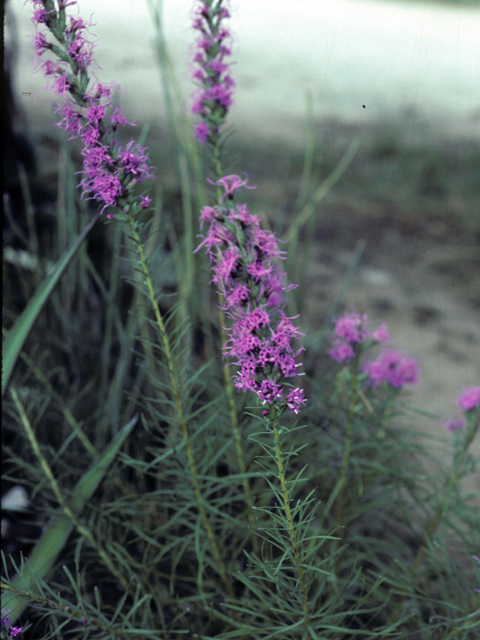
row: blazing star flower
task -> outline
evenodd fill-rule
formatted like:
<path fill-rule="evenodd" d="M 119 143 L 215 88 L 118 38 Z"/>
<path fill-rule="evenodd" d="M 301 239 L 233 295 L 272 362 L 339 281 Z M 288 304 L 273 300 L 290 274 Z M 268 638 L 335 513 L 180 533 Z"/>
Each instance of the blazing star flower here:
<path fill-rule="evenodd" d="M 335 340 L 329 352 L 330 357 L 337 362 L 343 362 L 348 361 L 354 358 L 355 354 L 353 347 L 348 343 L 344 342 L 340 340 Z"/>
<path fill-rule="evenodd" d="M 366 325 L 368 318 L 366 315 L 361 316 L 354 311 L 352 311 L 337 319 L 335 323 L 335 327 L 334 332 L 337 337 L 342 339 L 351 344 L 364 342 L 367 336 Z"/>
<path fill-rule="evenodd" d="M 298 366 L 295 359 L 302 349 L 294 350 L 290 343 L 303 335 L 284 311 L 284 294 L 295 286 L 284 283 L 286 275 L 275 261 L 284 258 L 285 252 L 279 250 L 278 243 L 272 232 L 261 229 L 259 217 L 250 214 L 246 205 L 227 206 L 204 207 L 201 214 L 201 228 L 208 222 L 208 230 L 196 251 L 204 246 L 209 257 L 213 275 L 212 279 L 223 299 L 223 308 L 231 321 L 223 353 L 239 367 L 234 375 L 235 386 L 244 391 L 251 391 L 257 395 L 261 402 L 281 410 L 288 408 L 291 413 L 298 413 L 306 402 L 303 390 L 288 383 L 289 379 L 296 380 Z M 248 184 L 235 175 L 230 175 L 220 179 L 214 184 L 223 188 L 222 202 L 226 199 L 231 201 L 235 192 Z"/>
<path fill-rule="evenodd" d="M 466 423 L 464 419 L 460 419 L 456 420 L 448 420 L 444 421 L 444 428 L 450 432 L 454 432 L 460 430 L 464 428 Z"/>
<path fill-rule="evenodd" d="M 406 384 L 416 384 L 418 381 L 418 365 L 415 359 L 405 357 L 400 350 L 384 350 L 374 361 L 364 365 L 363 371 L 367 373 L 371 384 L 375 387 L 386 381 L 391 387 L 398 389 L 401 388 Z"/>
<path fill-rule="evenodd" d="M 207 181 L 214 185 L 223 187 L 224 191 L 222 198 L 222 203 L 224 198 L 232 200 L 236 191 L 243 187 L 250 189 L 256 189 L 257 187 L 248 185 L 248 177 L 245 173 L 246 178 L 242 181 L 237 175 L 231 175 L 225 176 L 221 178 L 215 182 L 207 178 Z M 245 205 L 243 205 L 242 211 L 248 214 L 245 208 Z M 247 219 L 250 220 L 250 219 L 247 215 Z"/>
<path fill-rule="evenodd" d="M 233 102 L 233 90 L 235 83 L 230 74 L 230 67 L 224 60 L 232 53 L 229 46 L 230 32 L 223 26 L 224 22 L 230 15 L 223 0 L 201 0 L 195 10 L 193 26 L 198 33 L 198 37 L 194 62 L 198 67 L 192 75 L 199 87 L 193 94 L 192 112 L 201 118 L 201 122 L 195 126 L 194 135 L 202 144 L 209 142 L 213 143 L 218 139 L 220 128 L 224 121 L 229 109 Z"/>
<path fill-rule="evenodd" d="M 23 630 L 23 627 L 10 626 L 10 619 L 8 614 L 13 610 L 11 609 L 4 612 L 2 609 L 1 627 L 2 630 L 8 631 L 8 638 L 15 638 L 21 634 Z M 3 633 L 2 636 L 3 638 Z"/>
<path fill-rule="evenodd" d="M 463 390 L 462 394 L 458 398 L 456 401 L 458 405 L 462 410 L 466 411 L 470 411 L 480 406 L 480 386 L 471 385 Z"/>
<path fill-rule="evenodd" d="M 141 208 L 149 208 L 149 207 L 151 203 L 151 199 L 149 195 L 143 196 L 141 194 L 140 198 L 141 202 Z"/>
<path fill-rule="evenodd" d="M 146 149 L 132 140 L 124 147 L 120 146 L 115 139 L 117 128 L 130 124 L 122 113 L 122 107 L 112 103 L 112 86 L 96 83 L 89 87 L 88 68 L 95 64 L 93 53 L 95 47 L 88 30 L 91 25 L 78 16 L 69 16 L 68 22 L 65 10 L 68 6 L 75 5 L 75 1 L 55 0 L 30 0 L 35 8 L 32 20 L 36 27 L 35 46 L 37 61 L 47 51 L 51 51 L 59 60 L 58 64 L 49 59 L 42 64 L 45 76 L 54 78 L 52 87 L 58 95 L 64 97 L 64 102 L 56 105 L 54 110 L 60 117 L 56 125 L 69 134 L 71 139 L 80 138 L 83 143 L 83 168 L 79 173 L 83 176 L 79 184 L 83 189 L 83 196 L 96 200 L 102 205 L 102 212 L 106 207 L 124 206 L 130 190 L 134 183 L 153 176 Z M 57 43 L 50 42 L 43 31 L 37 29 L 46 27 L 50 31 Z M 143 197 L 139 208 L 145 208 L 147 200 Z M 114 218 L 113 214 L 108 214 L 108 218 Z"/>
<path fill-rule="evenodd" d="M 355 310 L 346 313 L 342 316 L 334 320 L 334 333 L 336 337 L 329 352 L 330 357 L 337 362 L 343 362 L 351 360 L 355 357 L 355 346 L 368 342 L 380 344 L 389 342 L 389 338 L 385 322 L 373 330 L 368 327 L 368 316 L 358 314 Z"/>

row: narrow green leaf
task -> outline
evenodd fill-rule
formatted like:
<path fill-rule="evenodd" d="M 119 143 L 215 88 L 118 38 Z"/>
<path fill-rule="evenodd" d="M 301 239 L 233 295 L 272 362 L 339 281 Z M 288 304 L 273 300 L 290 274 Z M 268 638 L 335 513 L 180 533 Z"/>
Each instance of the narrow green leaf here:
<path fill-rule="evenodd" d="M 45 278 L 23 312 L 16 321 L 3 345 L 2 364 L 2 397 L 7 387 L 11 374 L 27 337 L 32 327 L 48 298 L 65 270 L 75 255 L 82 243 L 94 226 L 100 216 L 99 212 L 55 264 L 52 270 Z"/>
<path fill-rule="evenodd" d="M 35 584 L 36 579 L 44 578 L 52 566 L 65 543 L 73 527 L 71 523 L 60 508 L 56 515 L 52 517 L 45 527 L 43 534 L 33 550 L 21 574 L 16 575 L 12 582 L 20 589 L 28 592 Z M 117 433 L 104 453 L 100 455 L 76 486 L 70 499 L 67 504 L 75 514 L 79 515 L 87 502 L 97 488 L 104 475 L 138 420 L 137 414 Z M 17 620 L 28 601 L 26 597 L 14 594 L 8 602 L 8 609 L 13 608 L 9 615 L 12 625 Z"/>

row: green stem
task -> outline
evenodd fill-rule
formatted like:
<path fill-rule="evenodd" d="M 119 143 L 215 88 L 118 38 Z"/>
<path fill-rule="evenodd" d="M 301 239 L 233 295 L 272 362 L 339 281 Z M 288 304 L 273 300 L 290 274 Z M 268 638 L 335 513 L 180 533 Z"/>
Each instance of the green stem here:
<path fill-rule="evenodd" d="M 82 524 L 69 506 L 65 501 L 59 486 L 47 461 L 42 452 L 27 415 L 19 399 L 15 388 L 11 387 L 10 392 L 22 424 L 28 439 L 44 473 L 49 482 L 51 487 L 60 506 L 67 517 L 72 523 L 80 534 L 84 537 L 95 550 L 112 573 L 119 581 L 125 589 L 129 589 L 129 582 L 121 572 L 120 572 L 104 549 L 98 543 L 89 529 Z"/>
<path fill-rule="evenodd" d="M 223 176 L 223 172 L 221 163 L 220 152 L 219 144 L 215 144 L 214 149 L 214 159 L 215 171 L 217 180 L 220 180 Z M 217 200 L 217 205 L 221 207 L 222 201 L 222 190 L 221 186 L 217 186 L 217 194 L 216 192 Z"/>
<path fill-rule="evenodd" d="M 351 448 L 353 432 L 355 411 L 356 392 L 358 372 L 358 356 L 356 356 L 353 365 L 353 372 L 349 403 L 349 408 L 347 422 L 347 426 L 344 451 L 340 476 L 340 486 L 336 508 L 335 522 L 337 527 L 341 527 L 344 507 L 344 498 L 346 481 L 348 470 Z M 337 544 L 337 549 L 344 538 L 343 529 Z"/>
<path fill-rule="evenodd" d="M 254 532 L 256 525 L 255 518 L 253 512 L 253 501 L 250 488 L 246 474 L 246 465 L 244 452 L 238 422 L 237 412 L 234 399 L 234 391 L 231 377 L 226 366 L 223 367 L 225 383 L 225 387 L 235 445 L 237 460 L 242 477 L 242 481 L 247 507 L 247 516 L 252 532 L 252 542 L 254 550 L 258 557 L 260 554 L 260 545 L 258 537 Z M 219 309 L 219 321 L 221 332 L 222 343 L 225 344 L 227 339 L 225 328 L 226 326 L 226 319 L 224 309 L 224 300 L 222 295 L 218 293 Z M 220 154 L 220 149 L 218 143 L 213 147 L 214 155 L 215 172 L 218 181 L 223 175 Z M 216 194 L 217 204 L 220 208 L 222 204 L 222 189 L 218 185 Z"/>
<path fill-rule="evenodd" d="M 23 351 L 20 356 L 40 382 L 43 384 L 48 394 L 60 404 L 62 412 L 67 423 L 93 459 L 97 457 L 98 453 L 97 451 L 83 431 L 80 424 L 76 420 L 64 400 L 54 389 L 50 382 L 32 359 Z"/>
<path fill-rule="evenodd" d="M 308 597 L 303 566 L 301 560 L 301 550 L 297 538 L 290 506 L 290 499 L 286 481 L 285 469 L 281 447 L 281 443 L 280 434 L 278 426 L 278 415 L 274 413 L 271 420 L 271 425 L 274 437 L 276 460 L 278 470 L 285 513 L 288 524 L 288 529 L 295 563 L 297 570 L 300 585 L 302 601 L 302 606 L 304 614 L 304 624 L 308 639 L 311 639 L 309 628 L 310 619 L 309 610 Z"/>
<path fill-rule="evenodd" d="M 447 512 L 450 500 L 451 491 L 458 482 L 460 478 L 462 468 L 466 460 L 470 446 L 477 434 L 480 424 L 480 413 L 476 420 L 472 420 L 470 427 L 466 436 L 462 447 L 455 455 L 452 472 L 445 484 L 442 499 L 425 533 L 420 547 L 412 567 L 412 574 L 415 575 L 426 551 L 428 541 L 433 536 L 444 517 Z"/>
<path fill-rule="evenodd" d="M 133 241 L 137 250 L 141 271 L 144 277 L 144 281 L 147 291 L 147 296 L 150 301 L 166 357 L 172 393 L 176 408 L 180 429 L 185 443 L 190 473 L 200 515 L 213 554 L 216 561 L 219 574 L 230 598 L 235 599 L 230 579 L 228 578 L 226 568 L 218 547 L 213 530 L 207 515 L 199 483 L 191 444 L 180 395 L 179 387 L 173 361 L 169 338 L 156 300 L 153 283 L 150 275 L 143 247 L 136 222 L 130 211 L 128 220 Z"/>
<path fill-rule="evenodd" d="M 467 427 L 467 432 L 462 446 L 457 451 L 454 459 L 452 473 L 445 483 L 442 498 L 426 530 L 411 569 L 412 582 L 416 577 L 422 561 L 428 547 L 428 543 L 437 530 L 448 510 L 451 492 L 460 479 L 462 468 L 467 458 L 469 449 L 479 430 L 480 424 L 480 412 L 477 417 L 471 420 Z M 399 615 L 401 607 L 407 595 L 403 595 L 397 603 L 392 615 L 392 620 L 395 621 Z"/>

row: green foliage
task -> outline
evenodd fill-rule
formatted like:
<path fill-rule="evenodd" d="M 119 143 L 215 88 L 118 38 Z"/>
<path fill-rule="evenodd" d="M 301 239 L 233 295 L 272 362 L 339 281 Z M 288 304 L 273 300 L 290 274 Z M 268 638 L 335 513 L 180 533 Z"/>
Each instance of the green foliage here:
<path fill-rule="evenodd" d="M 174 101 L 169 96 L 171 144 L 180 197 L 165 189 L 148 217 L 120 216 L 111 224 L 96 226 L 71 262 L 57 288 L 50 287 L 40 303 L 34 294 L 38 276 L 10 264 L 4 301 L 7 331 L 32 299 L 37 310 L 28 329 L 11 352 L 12 390 L 4 399 L 4 484 L 27 488 L 30 509 L 17 517 L 18 537 L 4 550 L 2 574 L 3 608 L 28 604 L 20 619 L 24 638 L 202 638 L 233 639 L 448 638 L 474 640 L 480 628 L 477 563 L 471 558 L 480 548 L 480 521 L 474 497 L 465 494 L 460 481 L 479 467 L 468 450 L 478 428 L 478 418 L 452 440 L 451 467 L 431 471 L 437 442 L 423 438 L 414 427 L 415 412 L 405 408 L 397 394 L 365 387 L 361 371 L 332 364 L 325 351 L 330 336 L 328 318 L 321 333 L 308 341 L 307 362 L 328 364 L 307 367 L 304 383 L 309 401 L 298 424 L 285 415 L 268 422 L 244 394 L 230 396 L 225 382 L 217 304 L 208 286 L 208 266 L 199 254 L 192 255 L 198 212 L 207 198 L 201 163 L 186 122 L 174 113 Z M 71 180 L 61 180 L 58 218 L 48 239 L 29 235 L 27 251 L 53 261 L 75 238 L 91 213 L 81 202 Z M 286 232 L 301 247 L 301 232 L 312 219 L 320 198 L 342 174 L 355 152 L 354 142 L 340 168 L 330 167 L 330 182 L 312 180 L 313 149 L 307 148 L 296 216 Z M 159 33 L 159 56 L 164 66 L 164 86 L 174 93 L 163 39 Z M 60 508 L 70 519 L 59 535 L 51 533 Z M 346 287 L 362 251 L 361 245 L 345 279 Z M 46 566 L 39 568 L 38 548 L 44 546 Z M 299 307 L 306 292 L 302 288 L 293 304 Z M 298 273 L 302 275 L 309 255 L 305 251 Z"/>

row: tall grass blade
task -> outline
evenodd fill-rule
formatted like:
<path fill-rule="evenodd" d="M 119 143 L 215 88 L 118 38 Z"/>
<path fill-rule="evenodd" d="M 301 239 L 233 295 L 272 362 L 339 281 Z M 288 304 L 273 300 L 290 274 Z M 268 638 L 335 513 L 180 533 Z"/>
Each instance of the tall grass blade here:
<path fill-rule="evenodd" d="M 42 309 L 63 273 L 94 226 L 100 216 L 99 212 L 55 264 L 52 270 L 46 277 L 37 290 L 25 309 L 16 321 L 3 346 L 2 363 L 2 397 L 7 387 L 11 374 L 27 337 Z"/>
<path fill-rule="evenodd" d="M 35 583 L 36 579 L 45 577 L 49 571 L 63 547 L 73 527 L 71 521 L 64 515 L 63 510 L 59 508 L 57 515 L 53 516 L 46 526 L 43 534 L 31 554 L 21 573 L 14 578 L 13 583 L 27 592 Z M 115 435 L 107 449 L 93 464 L 89 470 L 78 483 L 70 499 L 67 504 L 76 516 L 80 514 L 89 499 L 97 488 L 111 463 L 130 434 L 138 419 L 137 414 Z M 25 597 L 15 594 L 8 602 L 8 609 L 13 608 L 9 615 L 12 625 L 19 617 L 28 601 Z"/>

